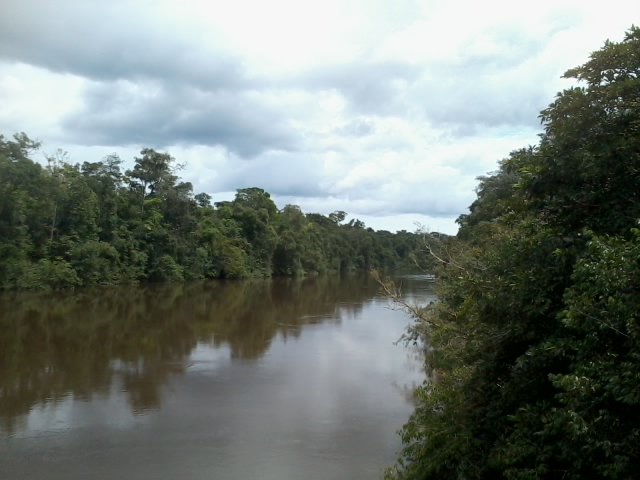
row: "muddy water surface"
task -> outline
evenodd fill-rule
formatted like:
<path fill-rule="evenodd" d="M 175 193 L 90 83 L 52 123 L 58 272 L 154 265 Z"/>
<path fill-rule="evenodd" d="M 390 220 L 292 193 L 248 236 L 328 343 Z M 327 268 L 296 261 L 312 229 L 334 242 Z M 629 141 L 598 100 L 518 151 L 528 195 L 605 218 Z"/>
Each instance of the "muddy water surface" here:
<path fill-rule="evenodd" d="M 392 310 L 368 275 L 240 282 L 219 281 L 90 290 L 61 293 L 25 293 L 0 296 L 0 478 L 7 479 L 83 480 L 88 479 L 177 479 L 352 480 L 381 478 L 382 467 L 392 464 L 400 444 L 396 432 L 412 411 L 409 391 L 423 376 L 416 353 L 394 343 L 411 320 L 405 313 Z M 430 299 L 429 280 L 416 275 L 402 277 L 403 291 L 424 301 Z"/>

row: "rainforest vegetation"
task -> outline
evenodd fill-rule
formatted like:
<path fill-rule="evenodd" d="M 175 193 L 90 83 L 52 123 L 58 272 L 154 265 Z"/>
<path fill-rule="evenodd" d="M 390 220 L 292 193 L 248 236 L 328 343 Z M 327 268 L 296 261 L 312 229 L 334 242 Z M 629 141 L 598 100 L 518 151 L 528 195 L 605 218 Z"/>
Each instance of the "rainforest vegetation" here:
<path fill-rule="evenodd" d="M 238 189 L 235 200 L 213 203 L 207 193 L 193 194 L 192 184 L 181 180 L 177 174 L 183 167 L 168 153 L 146 148 L 133 160 L 133 168 L 123 171 L 123 162 L 116 153 L 97 162 L 71 163 L 67 153 L 59 150 L 42 163 L 32 160 L 42 145 L 20 132 L 11 139 L 0 136 L 0 289 L 32 289 L 137 283 L 141 281 L 177 281 L 202 278 L 233 278 L 255 276 L 286 275 L 401 267 L 413 264 L 411 254 L 421 242 L 421 235 L 403 231 L 396 234 L 370 229 L 357 219 L 345 223 L 346 213 L 339 210 L 327 216 L 315 213 L 305 214 L 295 204 L 278 209 L 268 193 L 259 188 Z"/>
<path fill-rule="evenodd" d="M 121 159 L 114 153 L 98 162 L 71 163 L 62 151 L 42 163 L 32 160 L 41 145 L 22 133 L 0 140 L 0 289 L 54 288 L 207 278 L 283 275 L 406 266 L 416 260 L 424 267 L 437 263 L 437 302 L 419 310 L 406 338 L 424 346 L 428 379 L 416 392 L 416 410 L 401 432 L 404 445 L 397 465 L 387 472 L 388 478 L 419 480 L 526 480 L 633 479 L 640 470 L 640 28 L 632 27 L 621 42 L 606 41 L 584 64 L 565 72 L 577 84 L 560 92 L 540 116 L 543 128 L 537 144 L 509 153 L 494 172 L 479 178 L 477 197 L 467 214 L 459 217 L 458 235 L 375 232 L 357 220 L 345 222 L 346 213 L 306 214 L 293 204 L 279 210 L 268 193 L 259 188 L 238 189 L 234 200 L 212 204 L 209 194 L 193 194 L 192 185 L 179 179 L 180 164 L 168 153 L 145 148 L 124 172 Z M 401 301 L 401 294 L 388 282 L 386 288 Z M 426 246 L 424 257 L 414 257 L 415 250 Z"/>
<path fill-rule="evenodd" d="M 419 311 L 408 338 L 427 344 L 426 364 L 430 379 L 416 392 L 417 408 L 401 432 L 405 446 L 397 466 L 388 471 L 388 478 L 432 480 L 636 479 L 640 471 L 640 200 L 640 29 L 632 27 L 621 42 L 608 41 L 584 63 L 564 74 L 577 83 L 559 94 L 540 116 L 543 127 L 538 144 L 513 152 L 500 163 L 497 171 L 480 178 L 476 196 L 469 213 L 458 218 L 460 230 L 456 238 L 432 237 L 428 242 L 432 256 L 440 261 L 436 291 L 439 301 Z"/>

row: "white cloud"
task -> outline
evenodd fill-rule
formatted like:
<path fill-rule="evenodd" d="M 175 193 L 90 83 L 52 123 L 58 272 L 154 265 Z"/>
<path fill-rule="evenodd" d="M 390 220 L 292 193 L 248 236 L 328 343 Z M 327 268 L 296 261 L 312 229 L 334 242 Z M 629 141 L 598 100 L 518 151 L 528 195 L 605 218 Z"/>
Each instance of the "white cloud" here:
<path fill-rule="evenodd" d="M 46 138 L 55 138 L 61 134 L 59 122 L 60 118 L 78 108 L 82 105 L 81 93 L 86 82 L 82 78 L 66 74 L 54 74 L 40 68 L 20 63 L 16 64 L 0 63 L 0 103 L 2 107 L 0 111 L 0 133 L 10 134 L 20 131 L 32 132 L 31 136 L 42 136 Z"/>
<path fill-rule="evenodd" d="M 48 152 L 60 147 L 70 152 L 73 161 L 95 160 L 114 151 L 129 161 L 142 146 L 165 148 L 188 165 L 182 176 L 218 200 L 245 186 L 259 186 L 271 192 L 279 205 L 297 203 L 306 211 L 329 212 L 342 209 L 375 228 L 412 230 L 415 221 L 452 234 L 456 230 L 454 220 L 473 201 L 474 178 L 489 171 L 512 150 L 537 141 L 537 114 L 567 82 L 559 78 L 564 71 L 582 62 L 608 38 L 620 39 L 637 14 L 637 7 L 627 0 L 613 0 L 605 7 L 572 0 L 545 0 L 530 4 L 460 0 L 454 2 L 370 0 L 293 1 L 115 0 L 111 2 L 69 0 L 49 4 L 34 0 L 2 3 L 0 18 L 0 133 L 23 131 L 44 142 Z"/>

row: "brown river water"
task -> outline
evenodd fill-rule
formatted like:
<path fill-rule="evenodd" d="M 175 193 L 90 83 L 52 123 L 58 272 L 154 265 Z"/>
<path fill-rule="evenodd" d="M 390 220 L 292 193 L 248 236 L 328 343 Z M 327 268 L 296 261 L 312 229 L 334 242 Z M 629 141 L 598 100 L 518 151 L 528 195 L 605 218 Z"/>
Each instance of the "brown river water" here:
<path fill-rule="evenodd" d="M 254 281 L 209 281 L 42 293 L 0 294 L 0 478 L 4 480 L 167 479 L 353 480 L 381 478 L 383 468 L 392 464 L 401 445 L 397 432 L 413 410 L 411 391 L 424 377 L 418 352 L 396 343 L 412 319 L 404 312 L 392 309 L 368 274 Z M 409 275 L 398 278 L 407 297 L 421 304 L 433 299 L 428 278 Z"/>

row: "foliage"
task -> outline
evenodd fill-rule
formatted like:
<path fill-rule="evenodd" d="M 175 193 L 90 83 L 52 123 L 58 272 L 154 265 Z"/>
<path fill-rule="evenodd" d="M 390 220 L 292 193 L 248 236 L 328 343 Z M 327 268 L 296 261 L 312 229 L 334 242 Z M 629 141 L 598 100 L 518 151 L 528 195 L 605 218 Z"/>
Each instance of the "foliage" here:
<path fill-rule="evenodd" d="M 476 199 L 467 215 L 461 216 L 459 237 L 443 243 L 427 235 L 431 256 L 438 259 L 438 302 L 416 312 L 416 320 L 408 339 L 425 342 L 429 379 L 417 392 L 417 409 L 400 433 L 405 444 L 397 466 L 386 472 L 389 479 L 556 479 L 573 480 L 591 478 L 623 480 L 635 478 L 640 470 L 640 275 L 640 189 L 640 29 L 632 27 L 621 42 L 608 42 L 583 65 L 564 74 L 583 85 L 567 89 L 541 114 L 544 128 L 538 145 L 513 152 L 492 175 L 481 177 Z"/>
<path fill-rule="evenodd" d="M 71 288 L 77 286 L 108 285 L 146 281 L 178 281 L 201 278 L 240 278 L 253 276 L 292 275 L 359 269 L 408 267 L 412 264 L 411 254 L 417 248 L 420 236 L 410 233 L 375 232 L 356 219 L 343 225 L 347 213 L 339 211 L 329 215 L 305 214 L 294 204 L 279 210 L 269 194 L 260 188 L 239 189 L 233 201 L 211 204 L 211 197 L 205 193 L 193 195 L 193 185 L 180 179 L 176 173 L 183 167 L 169 154 L 146 148 L 134 160 L 133 168 L 121 172 L 122 159 L 116 154 L 110 154 L 101 161 L 71 164 L 67 153 L 59 150 L 41 165 L 30 158 L 41 146 L 20 132 L 10 139 L 0 136 L 0 289 Z"/>

